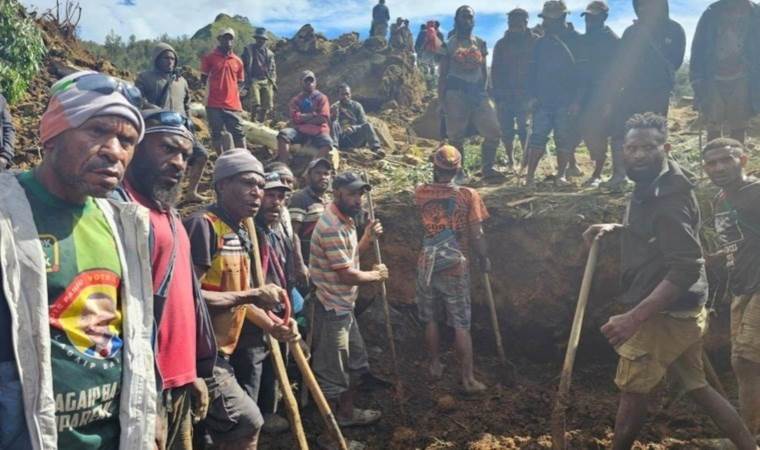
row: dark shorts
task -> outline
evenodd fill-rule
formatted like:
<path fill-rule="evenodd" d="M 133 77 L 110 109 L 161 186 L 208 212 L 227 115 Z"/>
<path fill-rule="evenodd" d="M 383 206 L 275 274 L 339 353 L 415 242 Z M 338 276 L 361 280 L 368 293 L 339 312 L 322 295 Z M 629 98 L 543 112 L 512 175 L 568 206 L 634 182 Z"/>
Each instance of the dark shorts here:
<path fill-rule="evenodd" d="M 213 370 L 213 376 L 206 379 L 210 400 L 209 409 L 204 424 L 214 442 L 234 441 L 244 439 L 256 435 L 263 425 L 264 421 L 258 406 L 238 383 L 233 369 L 228 360 L 220 356 Z"/>
<path fill-rule="evenodd" d="M 218 108 L 206 107 L 207 118 L 210 130 L 212 142 L 220 141 L 222 133 L 225 129 L 232 135 L 236 146 L 241 147 L 241 143 L 244 142 L 244 135 L 241 115 L 240 111 L 236 111 Z"/>
<path fill-rule="evenodd" d="M 299 131 L 294 128 L 285 128 L 280 131 L 277 138 L 291 144 L 298 144 L 302 145 L 309 144 L 317 148 L 332 147 L 334 142 L 329 134 L 309 135 Z"/>
<path fill-rule="evenodd" d="M 532 149 L 546 149 L 550 135 L 553 131 L 554 144 L 558 152 L 572 153 L 578 143 L 577 121 L 575 116 L 570 115 L 567 107 L 560 107 L 554 108 L 540 107 L 533 113 L 532 132 L 529 139 L 528 147 Z"/>
<path fill-rule="evenodd" d="M 463 275 L 433 274 L 429 286 L 423 276 L 418 276 L 416 298 L 420 320 L 425 323 L 442 321 L 445 315 L 447 325 L 456 329 L 469 330 L 471 325 L 471 301 L 469 275 L 466 271 Z"/>

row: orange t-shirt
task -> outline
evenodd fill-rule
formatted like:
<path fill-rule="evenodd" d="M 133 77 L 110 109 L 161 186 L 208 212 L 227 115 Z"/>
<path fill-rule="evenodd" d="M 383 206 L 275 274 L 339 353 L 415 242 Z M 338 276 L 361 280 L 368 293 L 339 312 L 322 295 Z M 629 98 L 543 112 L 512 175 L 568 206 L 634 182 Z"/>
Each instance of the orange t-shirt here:
<path fill-rule="evenodd" d="M 465 187 L 458 187 L 448 184 L 431 183 L 419 186 L 415 192 L 415 202 L 420 211 L 421 218 L 426 237 L 432 237 L 447 228 L 452 228 L 456 234 L 459 246 L 464 255 L 469 258 L 470 232 L 470 227 L 480 224 L 488 218 L 489 214 L 482 199 L 476 190 Z M 448 212 L 450 199 L 455 196 L 455 205 L 452 213 Z"/>
<path fill-rule="evenodd" d="M 219 108 L 237 111 L 241 111 L 242 107 L 238 83 L 244 81 L 244 68 L 242 60 L 235 53 L 224 54 L 217 48 L 210 53 L 204 56 L 201 62 L 201 72 L 208 77 L 208 88 L 207 107 Z"/>

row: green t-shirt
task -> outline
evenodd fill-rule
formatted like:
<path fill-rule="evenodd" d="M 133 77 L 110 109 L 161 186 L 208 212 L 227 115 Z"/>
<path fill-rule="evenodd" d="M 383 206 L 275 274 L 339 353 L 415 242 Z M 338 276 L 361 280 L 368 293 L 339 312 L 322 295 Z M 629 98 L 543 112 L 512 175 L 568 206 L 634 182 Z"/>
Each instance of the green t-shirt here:
<path fill-rule="evenodd" d="M 58 448 L 62 450 L 97 450 L 118 449 L 120 432 L 119 417 L 119 399 L 122 375 L 122 317 L 120 293 L 122 270 L 114 237 L 103 214 L 91 197 L 83 205 L 71 204 L 52 195 L 38 182 L 31 171 L 19 174 L 18 179 L 26 191 L 46 261 L 51 343 L 51 357 L 58 437 Z"/>

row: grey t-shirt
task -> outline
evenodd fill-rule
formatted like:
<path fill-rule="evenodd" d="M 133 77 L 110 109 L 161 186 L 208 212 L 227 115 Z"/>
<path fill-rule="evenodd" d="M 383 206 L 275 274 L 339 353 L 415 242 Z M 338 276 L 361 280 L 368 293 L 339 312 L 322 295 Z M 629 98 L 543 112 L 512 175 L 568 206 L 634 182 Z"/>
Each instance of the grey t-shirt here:
<path fill-rule="evenodd" d="M 445 49 L 445 53 L 449 62 L 449 77 L 455 77 L 472 84 L 484 83 L 482 66 L 488 55 L 488 49 L 485 41 L 473 35 L 470 39 L 461 39 L 454 35 L 448 41 Z"/>

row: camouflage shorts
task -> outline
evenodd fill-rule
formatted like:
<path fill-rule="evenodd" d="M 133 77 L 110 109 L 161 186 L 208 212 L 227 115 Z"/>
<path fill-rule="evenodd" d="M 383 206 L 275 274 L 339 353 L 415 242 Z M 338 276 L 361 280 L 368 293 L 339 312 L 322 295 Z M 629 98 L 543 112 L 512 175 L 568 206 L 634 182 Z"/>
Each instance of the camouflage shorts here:
<path fill-rule="evenodd" d="M 469 274 L 466 272 L 460 275 L 452 275 L 444 273 L 434 273 L 428 286 L 424 277 L 418 277 L 416 295 L 416 299 L 420 320 L 425 323 L 436 321 L 442 321 L 445 312 L 446 322 L 452 328 L 469 330 L 471 323 L 471 303 Z"/>

